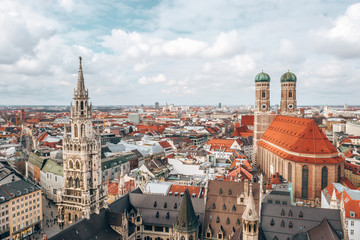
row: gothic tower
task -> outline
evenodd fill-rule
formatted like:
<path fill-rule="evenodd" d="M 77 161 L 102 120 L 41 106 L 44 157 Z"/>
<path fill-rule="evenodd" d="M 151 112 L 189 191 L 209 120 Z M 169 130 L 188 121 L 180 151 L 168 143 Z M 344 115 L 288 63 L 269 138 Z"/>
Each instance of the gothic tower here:
<path fill-rule="evenodd" d="M 194 210 L 189 192 L 187 188 L 186 188 L 180 207 L 180 208 L 174 228 L 173 232 L 173 236 L 174 240 L 196 240 L 198 239 L 199 229 L 200 224 Z"/>
<path fill-rule="evenodd" d="M 282 75 L 280 81 L 281 79 L 281 98 L 280 109 L 280 113 L 284 115 L 289 114 L 296 114 L 296 106 L 297 108 L 296 101 L 296 82 L 297 80 L 296 75 L 290 72 L 287 72 Z"/>
<path fill-rule="evenodd" d="M 256 240 L 258 239 L 259 231 L 259 216 L 255 207 L 255 202 L 253 196 L 252 189 L 252 185 L 250 182 L 250 190 L 245 210 L 242 216 L 242 239 L 245 240 Z"/>
<path fill-rule="evenodd" d="M 255 102 L 254 125 L 254 130 L 253 149 L 253 153 L 252 160 L 253 164 L 257 165 L 257 143 L 260 139 L 263 134 L 267 129 L 273 119 L 273 115 L 270 111 L 270 76 L 266 73 L 262 72 L 257 74 L 255 78 Z"/>
<path fill-rule="evenodd" d="M 99 213 L 100 208 L 107 207 L 107 187 L 102 184 L 101 169 L 101 155 L 100 134 L 94 134 L 92 126 L 92 106 L 89 102 L 88 92 L 85 88 L 82 68 L 81 57 L 79 57 L 80 63 L 77 87 L 74 91 L 74 107 L 71 103 L 70 109 L 71 119 L 71 137 L 68 137 L 65 130 L 63 141 L 63 158 L 64 180 L 64 191 L 58 191 L 58 198 L 59 224 L 62 225 L 74 222 L 84 217 L 89 219 L 92 213 Z"/>

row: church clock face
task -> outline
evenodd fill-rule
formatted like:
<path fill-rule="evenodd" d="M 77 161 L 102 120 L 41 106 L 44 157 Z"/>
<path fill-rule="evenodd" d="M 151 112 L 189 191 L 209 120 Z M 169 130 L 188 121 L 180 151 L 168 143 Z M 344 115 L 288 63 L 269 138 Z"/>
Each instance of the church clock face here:
<path fill-rule="evenodd" d="M 289 104 L 288 107 L 289 109 L 293 109 L 293 104 Z"/>
<path fill-rule="evenodd" d="M 266 109 L 267 107 L 266 103 L 265 105 L 264 103 L 261 107 L 262 109 Z"/>

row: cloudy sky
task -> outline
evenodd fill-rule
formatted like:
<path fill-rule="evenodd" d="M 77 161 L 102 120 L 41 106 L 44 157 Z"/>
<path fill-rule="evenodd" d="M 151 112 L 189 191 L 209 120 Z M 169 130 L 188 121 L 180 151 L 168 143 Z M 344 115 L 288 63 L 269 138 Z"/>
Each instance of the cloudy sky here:
<path fill-rule="evenodd" d="M 156 0 L 108 1 L 64 0 L 53 1 L 43 0 L 26 1 L 0 0 L 0 105 L 9 104 L 27 105 L 31 104 L 52 105 L 66 105 L 70 103 L 77 80 L 78 56 L 82 56 L 85 79 L 93 105 L 128 105 L 151 104 L 155 102 L 194 105 L 214 105 L 219 102 L 230 105 L 254 104 L 254 76 L 263 70 L 271 76 L 271 105 L 280 102 L 280 76 L 289 69 L 297 75 L 298 105 L 329 105 L 360 105 L 360 3 L 346 0 L 310 0 L 298 1 L 276 0 L 272 1 L 212 0 L 178 0 L 160 1 Z"/>

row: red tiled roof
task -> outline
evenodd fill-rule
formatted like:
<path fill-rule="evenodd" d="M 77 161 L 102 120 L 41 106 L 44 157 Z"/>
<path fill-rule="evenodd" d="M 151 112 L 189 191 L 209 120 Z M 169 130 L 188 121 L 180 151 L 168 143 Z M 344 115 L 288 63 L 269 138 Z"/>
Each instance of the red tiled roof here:
<path fill-rule="evenodd" d="M 165 141 L 160 141 L 158 142 L 160 146 L 164 149 L 169 148 L 171 148 L 171 146 L 169 142 Z"/>
<path fill-rule="evenodd" d="M 186 188 L 188 189 L 188 190 L 191 197 L 194 193 L 196 196 L 196 198 L 198 198 L 200 193 L 200 198 L 203 198 L 205 193 L 205 189 L 200 187 L 201 186 L 191 186 L 177 185 L 173 184 L 170 188 L 169 190 L 169 194 L 171 191 L 173 196 L 174 196 L 174 193 L 177 192 L 180 194 L 177 196 L 181 196 L 181 193 L 184 193 Z M 200 192 L 201 190 L 201 194 Z"/>
<path fill-rule="evenodd" d="M 351 183 L 349 179 L 345 177 L 343 177 L 342 176 L 341 181 L 342 184 L 350 189 L 355 189 L 355 186 Z"/>
<path fill-rule="evenodd" d="M 349 163 L 345 161 L 344 164 L 344 168 L 348 170 L 350 170 L 355 174 L 360 175 L 360 166 L 353 164 Z"/>
<path fill-rule="evenodd" d="M 241 117 L 241 125 L 244 126 L 244 125 L 249 126 L 254 126 L 254 115 L 245 115 Z"/>
<path fill-rule="evenodd" d="M 205 144 L 210 145 L 211 145 L 211 148 L 214 149 L 218 149 L 222 148 L 223 149 L 230 148 L 234 143 L 235 140 L 240 146 L 243 144 L 241 140 L 239 139 L 212 139 Z"/>
<path fill-rule="evenodd" d="M 314 120 L 310 119 L 298 118 L 294 117 L 282 116 L 277 116 L 268 129 L 264 134 L 261 139 L 265 140 L 271 143 L 290 151 L 298 153 L 319 154 L 332 154 L 337 153 L 337 151 L 317 125 Z"/>

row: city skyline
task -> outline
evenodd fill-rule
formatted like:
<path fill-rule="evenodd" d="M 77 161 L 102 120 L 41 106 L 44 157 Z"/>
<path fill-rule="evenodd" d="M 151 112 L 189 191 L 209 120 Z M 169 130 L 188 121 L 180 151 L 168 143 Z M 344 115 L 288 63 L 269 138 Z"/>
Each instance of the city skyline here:
<path fill-rule="evenodd" d="M 0 60 L 2 105 L 67 105 L 71 100 L 72 93 L 67 90 L 75 86 L 77 79 L 77 56 L 83 56 L 84 74 L 94 105 L 147 105 L 159 101 L 163 106 L 166 102 L 178 105 L 216 105 L 219 101 L 224 105 L 254 105 L 254 77 L 263 70 L 271 76 L 270 88 L 271 105 L 280 104 L 280 76 L 289 70 L 297 75 L 298 81 L 298 105 L 356 105 L 358 86 L 356 77 L 360 72 L 357 61 L 360 56 L 360 37 L 357 24 L 360 14 L 360 4 L 354 1 L 330 2 L 310 1 L 306 4 L 297 1 L 290 4 L 266 2 L 252 3 L 225 1 L 190 2 L 186 1 L 156 1 L 124 3 L 110 1 L 105 3 L 65 0 L 50 4 L 43 0 L 37 3 L 14 1 L 5 1 L 0 7 L 0 25 L 4 32 L 0 46 Z"/>

